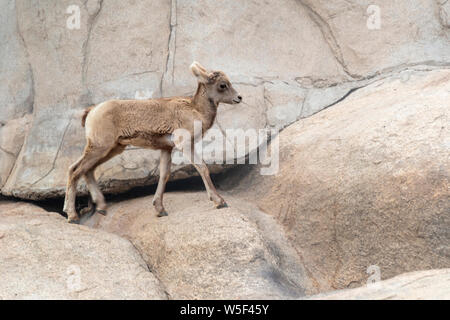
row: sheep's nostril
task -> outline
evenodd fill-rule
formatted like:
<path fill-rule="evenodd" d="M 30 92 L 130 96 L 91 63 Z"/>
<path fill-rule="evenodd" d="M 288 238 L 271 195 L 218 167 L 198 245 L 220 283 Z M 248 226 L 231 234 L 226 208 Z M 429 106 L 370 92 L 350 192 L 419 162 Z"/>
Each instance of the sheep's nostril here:
<path fill-rule="evenodd" d="M 237 99 L 238 98 L 240 100 L 242 100 L 242 96 L 238 95 Z"/>

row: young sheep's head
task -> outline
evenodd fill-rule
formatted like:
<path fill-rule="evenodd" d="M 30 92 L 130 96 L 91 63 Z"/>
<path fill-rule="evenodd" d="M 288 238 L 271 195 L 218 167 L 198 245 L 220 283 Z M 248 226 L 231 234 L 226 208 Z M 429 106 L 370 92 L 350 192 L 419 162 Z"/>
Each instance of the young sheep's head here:
<path fill-rule="evenodd" d="M 242 102 L 242 98 L 232 86 L 227 76 L 221 71 L 208 71 L 197 62 L 193 62 L 190 67 L 191 71 L 196 77 L 199 83 L 204 83 L 208 97 L 216 103 L 220 103 L 235 104 Z"/>

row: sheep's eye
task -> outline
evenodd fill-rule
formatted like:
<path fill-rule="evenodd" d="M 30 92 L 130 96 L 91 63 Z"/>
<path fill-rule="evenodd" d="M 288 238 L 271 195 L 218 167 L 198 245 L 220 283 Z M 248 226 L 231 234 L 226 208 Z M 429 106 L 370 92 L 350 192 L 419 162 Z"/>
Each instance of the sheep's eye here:
<path fill-rule="evenodd" d="M 219 88 L 220 86 L 220 89 L 226 89 L 227 87 L 227 85 L 225 84 L 220 84 Z"/>

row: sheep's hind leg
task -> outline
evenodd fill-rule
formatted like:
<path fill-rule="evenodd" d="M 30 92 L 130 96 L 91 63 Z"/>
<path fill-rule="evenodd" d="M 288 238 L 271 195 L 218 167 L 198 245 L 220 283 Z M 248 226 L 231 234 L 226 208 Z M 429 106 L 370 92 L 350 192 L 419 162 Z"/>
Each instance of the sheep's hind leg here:
<path fill-rule="evenodd" d="M 88 198 L 88 202 L 87 206 L 81 209 L 79 213 L 80 213 L 81 216 L 90 216 L 94 214 L 95 212 L 95 204 L 93 201 L 91 196 L 89 194 Z"/>
<path fill-rule="evenodd" d="M 76 189 L 76 185 L 77 181 L 74 178 L 74 174 L 83 159 L 84 155 L 69 167 L 69 175 L 67 183 L 63 211 L 67 213 L 69 222 L 74 221 L 78 221 L 78 216 L 76 212 L 75 205 Z"/>
<path fill-rule="evenodd" d="M 106 203 L 103 195 L 99 188 L 94 175 L 95 167 L 86 173 L 84 177 L 90 194 L 90 199 L 92 199 L 88 205 L 86 213 L 92 213 L 97 212 L 103 215 L 106 215 Z"/>
<path fill-rule="evenodd" d="M 106 212 L 107 207 L 104 196 L 99 187 L 94 174 L 96 168 L 100 165 L 106 162 L 115 156 L 123 152 L 126 146 L 120 144 L 111 149 L 108 154 L 97 162 L 84 176 L 85 180 L 91 196 L 92 201 L 89 203 L 85 213 L 93 213 L 95 212 L 106 216 L 107 210 Z M 95 207 L 94 205 L 92 202 L 95 202 Z"/>
<path fill-rule="evenodd" d="M 64 209 L 68 216 L 68 222 L 73 223 L 77 223 L 79 219 L 75 206 L 77 187 L 78 182 L 80 178 L 84 175 L 110 151 L 110 148 L 100 147 L 94 147 L 88 144 L 82 157 L 77 163 L 70 168 L 68 181 L 66 193 L 66 197 Z"/>
<path fill-rule="evenodd" d="M 167 182 L 170 176 L 171 164 L 171 150 L 161 150 L 160 163 L 160 175 L 158 185 L 152 203 L 155 209 L 158 214 L 158 217 L 166 216 L 168 215 L 164 208 L 163 203 L 163 195 L 165 188 Z"/>

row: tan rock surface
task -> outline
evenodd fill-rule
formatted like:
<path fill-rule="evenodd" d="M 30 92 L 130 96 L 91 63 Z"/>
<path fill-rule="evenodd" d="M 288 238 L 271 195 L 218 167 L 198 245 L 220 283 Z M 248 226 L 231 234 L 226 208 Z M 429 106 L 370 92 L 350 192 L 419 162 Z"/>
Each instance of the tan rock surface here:
<path fill-rule="evenodd" d="M 161 281 L 172 298 L 178 299 L 286 299 L 298 297 L 308 293 L 311 286 L 293 249 L 288 243 L 280 227 L 272 218 L 252 207 L 228 197 L 229 208 L 213 209 L 204 192 L 170 192 L 165 194 L 165 207 L 169 213 L 169 217 L 157 218 L 151 206 L 151 197 L 138 198 L 111 204 L 106 217 L 96 214 L 85 224 L 111 232 L 129 239 L 142 254 L 152 270 Z"/>
<path fill-rule="evenodd" d="M 314 300 L 406 300 L 450 300 L 450 269 L 436 269 L 438 270 L 417 271 L 399 275 L 390 279 L 379 282 L 369 284 L 359 288 L 345 290 L 341 290 L 317 295 L 307 298 Z"/>
<path fill-rule="evenodd" d="M 368 278 L 367 269 L 373 265 L 380 267 L 381 280 L 409 271 L 450 267 L 450 190 L 450 70 L 440 70 L 431 72 L 405 72 L 396 77 L 377 82 L 354 92 L 343 101 L 324 111 L 291 125 L 280 133 L 280 170 L 276 176 L 260 176 L 258 166 L 232 191 L 235 196 L 243 196 L 250 201 L 255 201 L 262 210 L 273 215 L 282 224 L 318 291 L 351 287 L 364 284 Z"/>
<path fill-rule="evenodd" d="M 65 219 L 55 212 L 48 212 L 31 204 L 24 203 L 2 202 L 0 206 L 0 299 L 168 299 L 164 289 L 156 278 L 149 270 L 144 261 L 131 243 L 123 238 L 98 230 L 94 230 L 87 227 L 68 224 Z"/>

